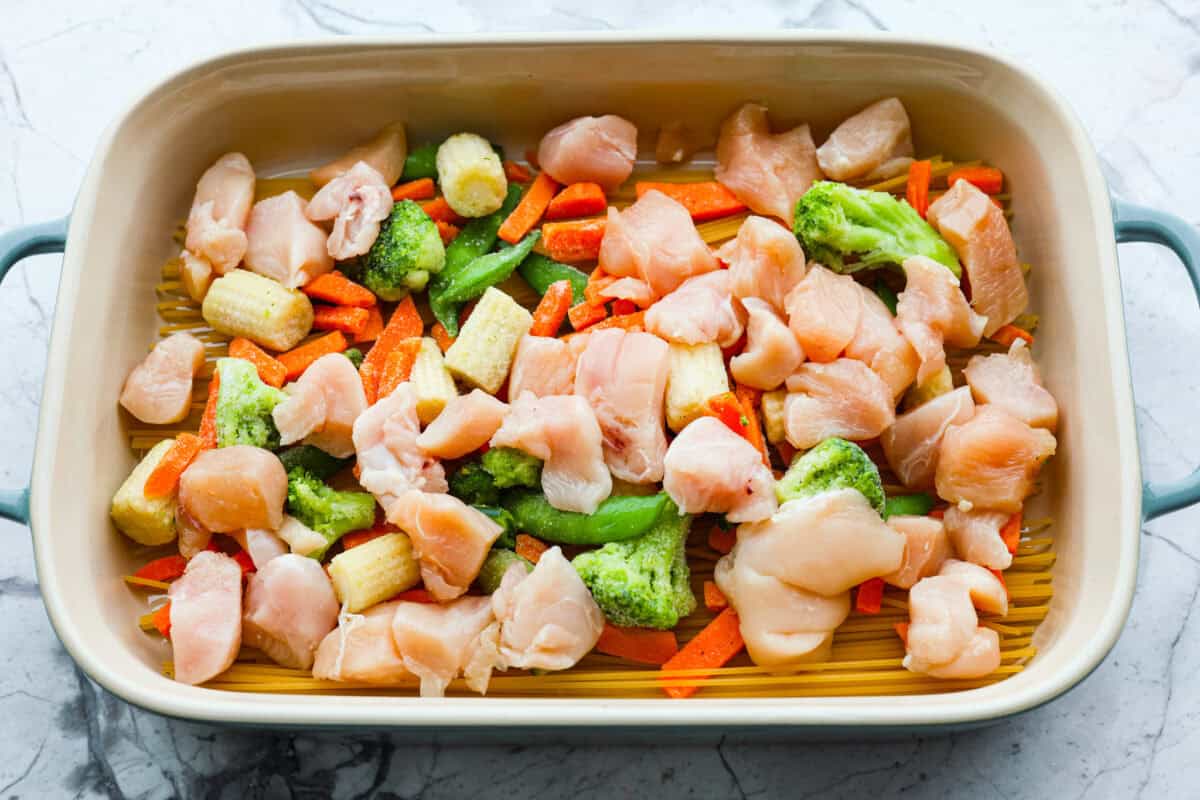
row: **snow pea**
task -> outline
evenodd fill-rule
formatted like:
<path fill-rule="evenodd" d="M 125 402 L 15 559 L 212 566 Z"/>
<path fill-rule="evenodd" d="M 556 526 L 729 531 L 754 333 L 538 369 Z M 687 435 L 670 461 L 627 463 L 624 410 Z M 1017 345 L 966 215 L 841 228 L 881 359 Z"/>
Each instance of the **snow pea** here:
<path fill-rule="evenodd" d="M 513 490 L 503 494 L 501 504 L 513 515 L 517 528 L 545 541 L 571 545 L 597 545 L 634 538 L 647 532 L 655 523 L 668 505 L 669 496 L 664 493 L 646 496 L 613 496 L 602 502 L 593 514 L 586 514 L 559 510 L 550 505 L 542 493 L 533 491 Z"/>

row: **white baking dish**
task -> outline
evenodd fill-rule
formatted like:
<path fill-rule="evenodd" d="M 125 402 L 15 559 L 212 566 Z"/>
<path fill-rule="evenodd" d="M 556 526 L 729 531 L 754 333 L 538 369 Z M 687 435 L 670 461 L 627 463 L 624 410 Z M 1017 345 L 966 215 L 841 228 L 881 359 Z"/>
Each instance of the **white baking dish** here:
<path fill-rule="evenodd" d="M 166 80 L 135 103 L 102 138 L 79 195 L 68 233 L 28 507 L 43 595 L 54 626 L 72 656 L 94 680 L 128 701 L 165 714 L 220 722 L 316 726 L 722 726 L 821 728 L 925 726 L 978 723 L 1027 710 L 1064 693 L 1100 662 L 1121 631 L 1134 591 L 1142 497 L 1110 201 L 1094 152 L 1064 103 L 1028 73 L 990 54 L 935 43 L 879 36 L 792 33 L 731 39 L 569 36 L 370 40 L 282 46 L 243 51 L 202 63 Z M 1035 265 L 1031 286 L 1035 309 L 1043 314 L 1037 346 L 1048 384 L 1063 408 L 1058 455 L 1046 470 L 1042 501 L 1057 520 L 1058 559 L 1052 611 L 1038 633 L 1040 653 L 1023 672 L 986 688 L 932 696 L 823 698 L 650 700 L 454 698 L 440 699 L 234 694 L 177 684 L 159 674 L 167 649 L 130 622 L 144 609 L 117 577 L 134 567 L 131 550 L 107 520 L 109 498 L 133 462 L 115 402 L 123 377 L 157 334 L 152 290 L 172 246 L 167 233 L 186 212 L 195 178 L 219 153 L 240 149 L 267 175 L 334 154 L 393 119 L 405 119 L 414 142 L 462 129 L 477 130 L 519 153 L 552 125 L 576 114 L 614 112 L 632 118 L 647 137 L 662 121 L 678 119 L 708 130 L 744 99 L 765 101 L 778 122 L 808 121 L 819 142 L 837 121 L 875 98 L 898 94 L 911 114 L 919 152 L 985 158 L 1003 168 L 1013 188 L 1014 231 L 1023 259 Z M 1195 234 L 1176 221 L 1134 208 L 1118 227 L 1126 237 L 1168 242 L 1195 267 L 1184 246 L 1196 247 Z M 0 236 L 0 273 L 21 255 L 53 248 L 62 239 L 52 226 Z M 1194 479 L 1148 495 L 1148 512 L 1159 513 L 1195 500 Z M 25 519 L 23 490 L 1 496 L 0 512 Z"/>

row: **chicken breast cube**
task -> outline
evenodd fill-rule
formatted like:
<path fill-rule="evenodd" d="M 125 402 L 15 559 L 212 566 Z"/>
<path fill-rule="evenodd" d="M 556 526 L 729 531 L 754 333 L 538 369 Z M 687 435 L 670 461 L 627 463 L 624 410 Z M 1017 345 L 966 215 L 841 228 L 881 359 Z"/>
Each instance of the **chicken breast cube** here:
<path fill-rule="evenodd" d="M 252 528 L 279 530 L 283 520 L 283 508 L 287 493 L 287 475 L 281 462 L 273 453 L 257 447 L 238 445 L 201 452 L 180 477 L 179 502 L 185 512 L 207 531 L 220 533 Z"/>
<path fill-rule="evenodd" d="M 888 518 L 887 525 L 905 537 L 904 557 L 900 567 L 895 572 L 882 576 L 887 583 L 905 589 L 911 588 L 920 579 L 937 574 L 943 563 L 954 555 L 943 521 L 930 517 L 898 515 Z"/>
<path fill-rule="evenodd" d="M 361 379 L 352 362 L 340 353 L 331 353 L 320 357 L 309 366 L 297 381 L 285 387 L 288 397 L 273 409 L 272 416 L 284 446 L 302 440 L 340 459 L 356 453 L 352 437 L 354 421 L 368 408 Z"/>
<path fill-rule="evenodd" d="M 769 218 L 751 215 L 743 222 L 735 238 L 717 249 L 717 257 L 729 265 L 732 295 L 740 299 L 757 298 L 770 304 L 778 314 L 786 314 L 785 299 L 791 290 L 804 278 L 807 268 L 804 254 L 797 239 L 790 229 Z"/>
<path fill-rule="evenodd" d="M 275 662 L 288 667 L 307 670 L 312 667 L 318 646 L 337 625 L 339 606 L 328 576 L 318 562 L 310 558 L 289 553 L 272 559 L 250 577 L 245 597 L 245 610 L 242 623 L 244 643 L 262 651 Z"/>
<path fill-rule="evenodd" d="M 865 177 L 878 170 L 890 161 L 903 158 L 905 167 L 914 153 L 909 119 L 902 103 L 895 97 L 879 100 L 842 122 L 816 152 L 818 161 L 824 174 L 834 180 L 845 182 Z"/>
<path fill-rule="evenodd" d="M 723 512 L 730 522 L 749 522 L 769 519 L 777 507 L 774 476 L 764 463 L 758 450 L 744 438 L 713 417 L 702 417 L 689 424 L 672 442 L 666 453 L 663 487 L 683 513 Z"/>
<path fill-rule="evenodd" d="M 406 602 L 399 603 L 392 621 L 392 636 L 405 667 L 420 679 L 420 692 L 423 697 L 441 697 L 452 680 L 464 671 L 481 650 L 493 655 L 495 646 L 484 632 L 494 621 L 491 597 L 464 597 L 452 602 L 441 604 Z M 488 681 L 485 676 L 481 685 L 471 687 L 483 692 Z"/>
<path fill-rule="evenodd" d="M 745 315 L 740 302 L 731 297 L 731 274 L 725 270 L 719 270 L 687 279 L 676 289 L 651 306 L 645 316 L 645 326 L 647 331 L 671 342 L 691 345 L 714 342 L 723 347 L 730 347 L 738 341 L 744 331 Z"/>
<path fill-rule="evenodd" d="M 255 191 L 255 173 L 248 159 L 243 154 L 234 152 L 223 155 L 204 173 L 198 182 L 186 226 L 185 249 L 194 257 L 203 261 L 219 275 L 235 269 L 247 251 L 247 236 L 245 231 Z"/>
<path fill-rule="evenodd" d="M 1058 419 L 1058 408 L 1055 398 L 1043 387 L 1040 373 L 1024 340 L 1016 339 L 1006 354 L 978 355 L 971 358 L 963 372 L 976 403 L 990 404 L 1000 408 L 1029 425 L 1055 431 Z"/>
<path fill-rule="evenodd" d="M 538 397 L 553 395 L 568 395 L 574 393 L 577 357 L 586 347 L 590 334 L 579 334 L 567 340 L 549 337 L 525 335 L 519 341 L 509 377 L 509 397 L 519 397 L 526 391 Z"/>
<path fill-rule="evenodd" d="M 413 677 L 403 662 L 393 640 L 392 625 L 397 609 L 401 604 L 397 601 L 379 604 L 359 614 L 347 614 L 342 616 L 337 627 L 324 638 L 318 647 L 313 668 L 313 677 L 320 679 L 382 685 L 397 685 Z"/>
<path fill-rule="evenodd" d="M 907 656 L 904 661 L 904 666 L 912 671 L 927 674 L 933 677 L 945 679 L 969 679 L 983 677 L 992 673 L 1000 666 L 1001 658 L 998 633 L 994 630 L 982 627 L 977 627 L 968 643 L 951 662 L 943 664 L 926 664 L 911 656 Z"/>
<path fill-rule="evenodd" d="M 168 591 L 171 605 L 169 614 L 175 679 L 183 683 L 194 685 L 206 682 L 220 674 L 232 665 L 240 649 L 242 637 L 242 570 L 235 560 L 221 553 L 204 551 L 190 560 L 183 576 L 172 583 Z"/>
<path fill-rule="evenodd" d="M 939 396 L 896 418 L 895 423 L 881 434 L 880 441 L 886 458 L 892 470 L 905 486 L 912 489 L 925 489 L 933 486 L 943 437 L 950 426 L 964 424 L 975 414 L 975 406 L 968 387 L 960 388 Z"/>
<path fill-rule="evenodd" d="M 229 534 L 248 554 L 256 570 L 261 570 L 270 561 L 289 552 L 289 546 L 282 538 L 273 531 L 251 528 L 240 531 L 234 531 Z"/>
<path fill-rule="evenodd" d="M 599 266 L 613 276 L 638 278 L 648 285 L 655 297 L 660 297 L 678 288 L 687 278 L 716 270 L 720 265 L 699 234 L 686 208 L 675 200 L 656 190 L 650 190 L 622 212 L 610 206 L 607 224 L 599 254 Z"/>
<path fill-rule="evenodd" d="M 389 396 L 378 401 L 355 419 L 352 429 L 352 437 L 359 469 L 359 483 L 374 495 L 388 514 L 397 497 L 411 489 L 432 492 L 445 492 L 448 488 L 442 463 L 422 451 L 416 443 L 421 430 L 417 412 L 417 396 L 411 383 L 403 382 Z"/>
<path fill-rule="evenodd" d="M 784 406 L 786 437 L 793 446 L 802 449 L 810 448 L 831 436 L 860 441 L 877 437 L 895 422 L 895 415 L 890 388 L 862 362 L 850 359 L 840 359 L 829 364 L 805 363 L 787 379 L 788 394 Z"/>
<path fill-rule="evenodd" d="M 388 217 L 393 206 L 390 188 L 378 171 L 363 161 L 359 161 L 349 170 L 331 181 L 318 191 L 307 206 L 306 214 L 309 219 L 316 221 L 334 220 L 332 231 L 327 240 L 327 252 L 335 260 L 345 260 L 367 253 L 378 236 L 382 221 Z"/>
<path fill-rule="evenodd" d="M 244 260 L 247 269 L 278 282 L 287 288 L 294 289 L 306 284 L 316 277 L 333 269 L 334 261 L 327 249 L 325 231 L 307 218 L 305 201 L 293 191 L 289 191 L 260 201 L 253 206 L 246 231 L 248 243 Z"/>
<path fill-rule="evenodd" d="M 772 135 L 765 106 L 747 103 L 725 120 L 720 129 L 716 152 L 718 163 L 714 171 L 717 180 L 729 187 L 739 199 L 757 213 L 775 217 L 790 224 L 796 201 L 806 192 L 813 182 L 822 178 L 815 147 L 808 125 L 802 125 L 782 133 Z"/>
<path fill-rule="evenodd" d="M 157 343 L 145 359 L 132 370 L 124 383 L 119 403 L 137 419 L 148 424 L 164 424 L 180 422 L 187 417 L 191 406 L 194 376 L 205 363 L 204 344 L 188 333 L 175 333 Z"/>
<path fill-rule="evenodd" d="M 897 308 L 897 325 L 921 359 L 916 381 L 922 385 L 945 367 L 945 345 L 967 348 L 978 345 L 987 320 L 972 311 L 959 287 L 959 280 L 944 266 L 921 255 L 905 260 L 903 266 L 906 276 L 905 289 L 900 293 Z"/>
<path fill-rule="evenodd" d="M 402 529 L 410 538 L 414 553 L 419 561 L 422 580 L 426 589 L 439 601 L 451 600 L 465 593 L 478 574 L 490 548 L 502 531 L 499 525 L 478 510 L 447 494 L 434 494 L 411 490 L 399 496 L 388 511 L 388 521 Z"/>
<path fill-rule="evenodd" d="M 478 449 L 488 442 L 502 423 L 509 409 L 507 404 L 479 389 L 474 389 L 469 394 L 458 396 L 450 400 L 442 411 L 416 440 L 418 446 L 426 453 L 437 458 L 452 459 L 464 456 Z"/>
<path fill-rule="evenodd" d="M 840 275 L 814 263 L 803 280 L 798 283 L 785 299 L 789 325 L 803 349 L 807 359 L 824 363 L 836 360 L 854 338 L 858 330 L 863 313 L 863 292 L 853 278 L 847 275 Z"/>
<path fill-rule="evenodd" d="M 1013 558 L 999 532 L 1011 517 L 1010 513 L 981 510 L 963 511 L 954 505 L 945 510 L 944 523 L 955 551 L 961 559 L 991 569 L 1004 570 L 1011 566 Z"/>
<path fill-rule="evenodd" d="M 399 179 L 402 173 L 407 154 L 407 140 L 404 122 L 394 122 L 384 127 L 370 140 L 353 148 L 335 160 L 311 171 L 309 177 L 315 185 L 322 187 L 360 162 L 364 162 L 377 171 L 388 186 L 394 185 Z"/>
<path fill-rule="evenodd" d="M 770 304 L 757 298 L 747 297 L 741 301 L 748 315 L 747 336 L 744 351 L 730 360 L 730 371 L 737 382 L 766 391 L 779 387 L 803 362 L 805 355 L 793 332 L 777 314 Z"/>
<path fill-rule="evenodd" d="M 967 508 L 989 509 L 1014 513 L 1021 510 L 1023 501 L 1032 491 L 1034 481 L 1042 463 L 1056 452 L 1056 439 L 1049 431 L 1032 428 L 1000 409 L 987 405 L 978 408 L 974 417 L 962 425 L 950 426 L 943 438 L 934 481 L 939 495 L 949 503 L 967 504 Z"/>
<path fill-rule="evenodd" d="M 892 390 L 893 398 L 898 400 L 916 377 L 920 362 L 916 352 L 900 331 L 891 313 L 881 299 L 873 292 L 859 285 L 862 301 L 862 313 L 856 333 L 845 349 L 845 356 L 861 361 L 869 366 Z"/>
<path fill-rule="evenodd" d="M 909 609 L 911 621 L 907 633 L 905 667 L 915 670 L 913 664 L 937 665 L 953 661 L 971 642 L 978 624 L 978 619 L 966 584 L 951 576 L 935 576 L 920 580 L 909 590 Z"/>
<path fill-rule="evenodd" d="M 537 151 L 538 164 L 559 183 L 595 182 L 608 190 L 614 189 L 626 180 L 632 172 L 637 153 L 637 130 L 634 123 L 612 114 L 598 117 L 590 116 L 576 118 L 554 128 L 543 136 Z"/>
<path fill-rule="evenodd" d="M 952 577 L 966 585 L 973 605 L 981 611 L 1002 616 L 1007 615 L 1008 605 L 1007 590 L 1000 578 L 987 568 L 968 562 L 951 558 L 945 561 L 939 570 L 938 575 Z"/>

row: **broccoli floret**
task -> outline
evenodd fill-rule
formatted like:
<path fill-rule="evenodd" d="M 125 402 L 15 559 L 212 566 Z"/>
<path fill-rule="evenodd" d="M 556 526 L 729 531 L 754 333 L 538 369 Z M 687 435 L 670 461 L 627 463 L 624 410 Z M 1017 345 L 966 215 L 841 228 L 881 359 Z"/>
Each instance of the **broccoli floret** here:
<path fill-rule="evenodd" d="M 335 457 L 313 445 L 302 444 L 289 448 L 278 454 L 279 458 L 288 472 L 296 468 L 302 468 L 317 478 L 323 480 L 327 479 L 348 466 L 355 461 L 353 457 L 341 459 Z"/>
<path fill-rule="evenodd" d="M 905 259 L 920 254 L 944 265 L 959 277 L 960 269 L 954 250 L 911 206 L 888 193 L 855 188 L 841 183 L 818 181 L 797 202 L 794 214 L 794 231 L 809 258 L 839 273 L 848 273 L 871 267 L 902 264 Z"/>
<path fill-rule="evenodd" d="M 685 550 L 691 520 L 691 516 L 682 516 L 674 502 L 668 501 L 656 523 L 648 532 L 637 538 L 609 543 L 598 549 L 580 554 L 573 560 L 573 565 L 607 618 L 616 625 L 670 629 L 695 609 L 696 600 L 690 589 L 690 575 Z"/>
<path fill-rule="evenodd" d="M 862 493 L 873 507 L 882 514 L 884 510 L 885 498 L 880 474 L 877 467 L 867 454 L 857 445 L 841 438 L 829 438 L 796 459 L 776 485 L 776 495 L 780 503 L 833 490 L 848 488 L 857 490 Z"/>
<path fill-rule="evenodd" d="M 360 368 L 365 357 L 361 350 L 357 348 L 351 348 L 343 351 L 343 355 L 350 359 L 356 369 Z"/>
<path fill-rule="evenodd" d="M 506 447 L 496 447 L 488 450 L 482 457 L 482 468 L 491 475 L 497 488 L 526 487 L 535 488 L 540 487 L 542 460 L 514 448 Z"/>
<path fill-rule="evenodd" d="M 499 491 L 493 478 L 478 461 L 470 461 L 461 465 L 448 479 L 449 493 L 469 505 L 484 506 L 497 506 L 500 500 Z"/>
<path fill-rule="evenodd" d="M 388 218 L 382 225 L 378 237 L 362 261 L 362 281 L 372 292 L 385 301 L 399 301 L 410 292 L 424 289 L 431 274 L 439 272 L 445 264 L 445 249 L 435 223 L 415 201 L 405 200 L 395 204 Z"/>
<path fill-rule="evenodd" d="M 219 382 L 215 421 L 218 446 L 247 445 L 275 450 L 280 444 L 280 436 L 270 413 L 286 396 L 283 392 L 262 382 L 253 364 L 246 360 L 234 358 L 221 358 L 217 363 Z"/>
<path fill-rule="evenodd" d="M 323 536 L 327 542 L 326 547 L 308 555 L 320 560 L 328 548 L 344 534 L 354 530 L 369 528 L 374 524 L 376 501 L 370 493 L 334 490 L 310 472 L 302 467 L 293 467 L 288 473 L 287 510 L 290 514 L 309 528 Z"/>

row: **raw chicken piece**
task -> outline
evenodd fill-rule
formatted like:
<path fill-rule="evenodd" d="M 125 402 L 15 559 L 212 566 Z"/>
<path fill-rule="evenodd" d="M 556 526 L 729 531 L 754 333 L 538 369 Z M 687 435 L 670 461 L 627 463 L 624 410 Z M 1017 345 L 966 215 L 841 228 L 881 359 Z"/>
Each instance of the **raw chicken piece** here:
<path fill-rule="evenodd" d="M 953 557 L 954 552 L 947 536 L 945 524 L 940 520 L 932 517 L 898 515 L 888 518 L 887 524 L 905 537 L 904 559 L 898 570 L 882 577 L 887 583 L 905 589 L 910 588 L 919 580 L 936 574 L 945 560 Z"/>
<path fill-rule="evenodd" d="M 168 591 L 171 605 L 169 610 L 175 679 L 183 683 L 195 685 L 209 680 L 223 672 L 233 663 L 241 646 L 242 632 L 242 572 L 236 561 L 221 553 L 204 551 L 190 560 L 183 576 L 172 583 Z"/>
<path fill-rule="evenodd" d="M 213 534 L 194 520 L 181 503 L 177 503 L 175 510 L 175 519 L 178 536 L 178 545 L 179 553 L 186 559 L 190 559 L 207 548 L 210 543 Z"/>
<path fill-rule="evenodd" d="M 622 212 L 610 206 L 606 228 L 599 252 L 599 266 L 615 277 L 633 277 L 644 281 L 657 298 L 677 289 L 686 278 L 716 270 L 720 265 L 699 234 L 686 208 L 675 200 L 656 190 L 650 190 Z"/>
<path fill-rule="evenodd" d="M 804 278 L 786 295 L 785 302 L 789 325 L 802 347 L 807 358 L 819 362 L 830 362 L 836 359 L 855 337 L 863 315 L 863 291 L 852 277 L 835 273 L 818 264 L 814 263 Z"/>
<path fill-rule="evenodd" d="M 508 396 L 514 398 L 528 391 L 538 397 L 553 395 L 568 395 L 574 392 L 577 359 L 586 347 L 590 334 L 580 334 L 565 340 L 556 338 L 524 335 L 519 342 L 509 376 Z"/>
<path fill-rule="evenodd" d="M 777 507 L 773 475 L 754 446 L 713 417 L 700 417 L 688 425 L 675 438 L 666 452 L 663 488 L 679 507 L 681 513 L 723 512 L 730 522 L 754 522 L 769 519 Z"/>
<path fill-rule="evenodd" d="M 120 398 L 120 404 L 139 420 L 148 424 L 165 424 L 179 422 L 186 418 L 191 408 L 194 376 L 205 362 L 204 346 L 199 340 L 187 333 L 175 333 L 157 343 L 145 359 L 134 368 L 126 379 Z"/>
<path fill-rule="evenodd" d="M 788 294 L 806 275 L 806 261 L 802 248 L 791 230 L 766 217 L 750 216 L 742 224 L 735 239 L 725 243 L 717 251 L 717 257 L 729 265 L 732 295 L 741 299 L 755 297 L 769 303 L 778 314 L 786 314 L 785 301 Z"/>
<path fill-rule="evenodd" d="M 952 506 L 945 510 L 944 523 L 955 551 L 961 559 L 991 569 L 1004 570 L 1011 566 L 1013 557 L 1000 535 L 1000 531 L 1010 517 L 1009 513 L 983 510 L 963 511 L 956 506 Z"/>
<path fill-rule="evenodd" d="M 292 190 L 260 201 L 253 206 L 246 230 L 248 244 L 244 259 L 245 266 L 252 271 L 277 281 L 289 289 L 305 285 L 314 278 L 333 269 L 334 261 L 327 249 L 325 232 L 305 216 L 306 202 Z"/>
<path fill-rule="evenodd" d="M 766 391 L 779 387 L 803 362 L 805 355 L 793 332 L 766 301 L 750 296 L 741 301 L 749 317 L 746 344 L 743 352 L 730 360 L 730 371 L 737 382 Z"/>
<path fill-rule="evenodd" d="M 944 266 L 923 256 L 916 256 L 905 260 L 903 267 L 906 274 L 906 286 L 899 296 L 896 321 L 900 330 L 912 345 L 921 360 L 916 382 L 922 385 L 945 366 L 945 344 L 965 348 L 977 346 L 988 320 L 972 311 L 960 289 L 958 279 Z"/>
<path fill-rule="evenodd" d="M 187 222 L 186 250 L 220 276 L 235 268 L 246 253 L 247 245 L 246 225 L 255 193 L 255 173 L 249 161 L 242 153 L 224 154 L 203 174 L 198 183 Z"/>
<path fill-rule="evenodd" d="M 401 659 L 393 640 L 392 623 L 400 601 L 378 604 L 360 614 L 343 614 L 338 626 L 323 639 L 317 650 L 312 676 L 319 679 L 366 683 L 378 685 L 393 685 L 401 683 L 412 677 Z"/>
<path fill-rule="evenodd" d="M 416 442 L 421 430 L 416 408 L 417 397 L 412 384 L 406 381 L 400 384 L 389 396 L 378 401 L 355 419 L 352 430 L 352 438 L 358 462 L 360 484 L 378 499 L 385 512 L 390 513 L 392 505 L 398 496 L 412 488 L 428 492 L 445 492 L 448 488 L 442 463 L 422 452 Z"/>
<path fill-rule="evenodd" d="M 245 596 L 245 609 L 242 622 L 244 643 L 262 651 L 279 665 L 306 670 L 312 667 L 318 647 L 324 638 L 337 626 L 339 607 L 330 579 L 317 560 L 294 554 L 285 554 L 273 559 L 250 577 Z"/>
<path fill-rule="evenodd" d="M 179 489 L 179 502 L 196 523 L 211 532 L 223 533 L 249 528 L 278 530 L 283 520 L 283 508 L 287 492 L 287 476 L 281 461 L 270 451 L 246 445 L 238 445 L 201 452 L 181 475 Z"/>
<path fill-rule="evenodd" d="M 746 103 L 722 123 L 716 150 L 718 164 L 714 170 L 716 179 L 730 188 L 742 202 L 758 213 L 772 216 L 790 223 L 796 201 L 806 192 L 813 182 L 822 178 L 815 147 L 808 125 L 802 125 L 780 134 L 771 134 L 766 106 Z"/>
<path fill-rule="evenodd" d="M 894 400 L 898 399 L 913 382 L 917 374 L 920 361 L 915 351 L 897 327 L 895 320 L 885 304 L 877 295 L 859 284 L 859 288 L 862 298 L 862 314 L 857 331 L 845 349 L 846 357 L 862 361 L 878 374 L 891 389 Z"/>
<path fill-rule="evenodd" d="M 925 403 L 915 409 L 897 417 L 894 424 L 879 437 L 886 458 L 893 472 L 906 487 L 914 489 L 925 489 L 933 486 L 942 440 L 949 427 L 967 422 L 976 412 L 968 387 L 961 387 Z"/>
<path fill-rule="evenodd" d="M 407 154 L 407 140 L 403 122 L 395 122 L 386 126 L 373 138 L 367 142 L 353 148 L 337 159 L 311 171 L 309 177 L 316 186 L 323 186 L 348 170 L 360 161 L 364 162 L 377 171 L 388 186 L 394 185 L 400 179 Z"/>
<path fill-rule="evenodd" d="M 976 402 L 999 407 L 1031 426 L 1045 428 L 1053 432 L 1057 427 L 1058 411 L 1056 400 L 1042 385 L 1040 373 L 1024 340 L 1018 339 L 1013 342 L 1007 354 L 977 355 L 969 360 L 964 374 Z"/>
<path fill-rule="evenodd" d="M 992 673 L 999 667 L 1001 660 L 999 641 L 999 635 L 996 631 L 982 627 L 977 627 L 968 643 L 951 662 L 943 664 L 928 664 L 910 655 L 905 657 L 904 666 L 912 671 L 927 674 L 933 677 L 947 679 L 968 679 L 982 677 Z"/>
<path fill-rule="evenodd" d="M 417 446 L 427 454 L 438 458 L 449 459 L 459 458 L 478 449 L 489 441 L 503 421 L 509 409 L 507 404 L 479 389 L 474 389 L 469 394 L 457 396 L 450 400 L 433 422 L 416 439 Z"/>
<path fill-rule="evenodd" d="M 234 531 L 229 534 L 249 556 L 256 570 L 261 570 L 270 561 L 289 552 L 289 548 L 285 541 L 273 531 L 252 528 L 241 531 Z"/>
<path fill-rule="evenodd" d="M 636 278 L 626 277 L 616 280 L 599 290 L 598 295 L 605 299 L 625 299 L 635 303 L 639 308 L 647 308 L 654 302 L 654 295 L 650 287 L 645 281 Z"/>
<path fill-rule="evenodd" d="M 978 625 L 978 618 L 972 603 L 967 585 L 952 576 L 935 576 L 921 579 L 909 591 L 909 609 L 911 621 L 907 633 L 904 666 L 914 671 L 927 671 L 927 669 L 916 669 L 914 665 L 935 665 L 950 663 L 969 645 Z"/>
<path fill-rule="evenodd" d="M 973 507 L 1016 513 L 1033 488 L 1033 482 L 1042 463 L 1056 451 L 1056 438 L 1046 430 L 1032 428 L 1000 409 L 989 405 L 979 406 L 973 417 L 964 424 L 951 426 L 943 437 L 935 477 L 936 492 L 949 503 L 967 503 L 966 511 Z"/>
<path fill-rule="evenodd" d="M 731 296 L 731 274 L 724 269 L 686 279 L 682 284 L 650 307 L 645 316 L 645 330 L 668 341 L 689 345 L 716 342 L 722 347 L 730 347 L 740 338 L 744 329 L 745 315 L 739 302 Z"/>
<path fill-rule="evenodd" d="M 590 116 L 580 117 L 559 125 L 545 134 L 538 147 L 537 158 L 542 169 L 560 183 L 594 182 L 609 190 L 614 189 L 626 180 L 632 172 L 637 153 L 637 129 L 634 123 L 612 114 L 598 117 Z"/>
<path fill-rule="evenodd" d="M 289 397 L 273 409 L 272 415 L 284 445 L 302 440 L 338 458 L 344 458 L 355 454 L 355 448 L 352 435 L 354 423 L 368 407 L 361 377 L 351 361 L 340 353 L 330 353 L 319 358 L 310 365 L 297 381 L 284 388 Z"/>
<path fill-rule="evenodd" d="M 510 412 L 490 443 L 494 447 L 512 447 L 544 461 L 541 480 L 543 491 L 548 502 L 557 509 L 590 514 L 611 494 L 612 477 L 605 464 L 602 443 L 602 432 L 595 413 L 584 397 L 558 395 L 539 398 L 526 391 L 511 406 Z"/>
<path fill-rule="evenodd" d="M 657 162 L 661 164 L 677 164 L 687 162 L 701 149 L 707 145 L 703 138 L 683 122 L 677 120 L 673 120 L 662 125 L 659 129 L 655 149 L 655 157 Z"/>
<path fill-rule="evenodd" d="M 479 649 L 491 649 L 484 631 L 494 622 L 491 597 L 463 597 L 448 603 L 440 604 L 409 602 L 399 602 L 392 622 L 392 637 L 406 668 L 420 679 L 420 692 L 423 697 L 441 697 L 452 680 L 465 670 Z M 489 669 L 480 684 L 470 687 L 481 692 L 485 690 L 490 673 Z"/>
<path fill-rule="evenodd" d="M 819 165 L 826 176 L 838 181 L 849 181 L 864 177 L 895 159 L 910 159 L 914 152 L 908 115 L 902 103 L 895 97 L 877 101 L 842 122 L 816 152 Z"/>
<path fill-rule="evenodd" d="M 366 253 L 378 237 L 381 223 L 391 213 L 393 202 L 389 186 L 379 172 L 365 162 L 359 161 L 349 170 L 331 181 L 318 191 L 309 203 L 305 214 L 312 221 L 335 220 L 326 244 L 329 255 L 336 260 L 346 260 Z"/>
<path fill-rule="evenodd" d="M 973 563 L 951 558 L 945 561 L 937 574 L 947 576 L 966 584 L 973 605 L 981 611 L 1002 616 L 1007 615 L 1008 605 L 1008 597 L 1006 588 L 1000 578 L 988 569 Z"/>
<path fill-rule="evenodd" d="M 515 564 L 506 572 L 497 591 L 491 597 L 492 608 L 500 624 L 498 661 L 503 668 L 562 670 L 573 666 L 594 647 L 604 626 L 603 614 L 580 577 L 556 545 L 543 553 L 533 571 L 528 573 L 522 565 Z"/>
<path fill-rule="evenodd" d="M 650 483 L 662 480 L 667 445 L 664 429 L 664 397 L 668 366 L 668 345 L 660 339 L 648 333 L 631 333 L 618 329 L 605 329 L 591 334 L 586 348 L 579 357 L 575 385 L 575 393 L 585 399 L 593 410 L 602 434 L 604 460 L 614 477 L 632 483 Z"/>
<path fill-rule="evenodd" d="M 294 517 L 285 514 L 283 522 L 276 534 L 280 539 L 286 543 L 291 552 L 307 556 L 319 550 L 323 552 L 329 544 L 325 536 L 314 531 Z"/>
<path fill-rule="evenodd" d="M 785 426 L 787 440 L 796 448 L 807 449 L 832 436 L 861 441 L 877 437 L 895 422 L 895 416 L 891 391 L 878 375 L 861 362 L 851 359 L 840 359 L 829 364 L 805 363 L 787 379 L 788 394 L 785 403 Z"/>
<path fill-rule="evenodd" d="M 1016 247 L 1003 212 L 987 195 L 966 180 L 958 180 L 948 191 L 930 205 L 927 215 L 928 220 L 955 249 L 966 273 L 971 290 L 971 306 L 987 319 L 983 334 L 988 336 L 1020 314 L 1028 304 L 1028 294 L 1016 252 Z"/>
<path fill-rule="evenodd" d="M 399 496 L 389 509 L 387 519 L 407 533 L 412 543 L 414 553 L 420 562 L 420 571 L 425 588 L 439 601 L 451 600 L 464 594 L 479 572 L 491 546 L 502 531 L 499 525 L 481 512 L 449 494 L 435 494 L 411 490 Z"/>
<path fill-rule="evenodd" d="M 180 252 L 179 259 L 180 278 L 183 285 L 190 297 L 198 302 L 202 302 L 214 279 L 214 272 L 211 265 L 207 259 L 195 256 L 185 249 Z"/>

